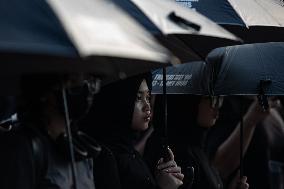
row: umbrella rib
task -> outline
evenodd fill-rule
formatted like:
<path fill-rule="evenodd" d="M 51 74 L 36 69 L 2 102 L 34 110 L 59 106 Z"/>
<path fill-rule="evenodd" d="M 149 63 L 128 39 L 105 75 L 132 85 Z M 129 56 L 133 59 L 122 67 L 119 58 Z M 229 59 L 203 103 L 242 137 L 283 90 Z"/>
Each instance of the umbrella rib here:
<path fill-rule="evenodd" d="M 236 7 L 238 6 L 235 6 L 234 2 L 233 4 L 231 0 L 228 0 L 228 1 L 232 7 L 236 10 L 237 10 L 236 13 L 242 20 L 246 27 L 247 28 L 249 28 L 249 24 L 248 26 L 247 24 L 244 20 L 244 16 L 243 16 L 241 11 Z"/>

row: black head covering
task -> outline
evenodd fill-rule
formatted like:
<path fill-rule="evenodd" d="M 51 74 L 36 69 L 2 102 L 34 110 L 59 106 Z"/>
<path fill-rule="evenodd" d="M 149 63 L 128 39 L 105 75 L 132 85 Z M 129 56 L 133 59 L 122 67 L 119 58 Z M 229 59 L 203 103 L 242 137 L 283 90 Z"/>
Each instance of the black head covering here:
<path fill-rule="evenodd" d="M 132 118 L 134 109 L 135 102 L 138 90 L 143 79 L 145 79 L 148 85 L 149 89 L 151 89 L 151 74 L 147 73 L 134 76 L 118 82 L 110 84 L 102 88 L 100 92 L 94 97 L 93 105 L 87 117 L 82 123 L 83 129 L 96 139 L 104 142 L 108 142 L 112 140 L 122 139 L 127 141 L 132 140 L 136 137 L 136 133 L 131 129 Z"/>
<path fill-rule="evenodd" d="M 204 128 L 198 125 L 197 121 L 198 109 L 199 104 L 202 96 L 185 95 L 170 95 L 168 99 L 168 117 L 169 137 L 170 145 L 175 155 L 177 161 L 184 171 L 185 177 L 184 182 L 186 187 L 191 187 L 192 180 L 192 176 L 188 168 L 189 167 L 194 167 L 194 180 L 192 187 L 195 188 L 222 188 L 222 183 L 220 179 L 215 172 L 210 166 L 210 164 L 205 149 L 208 128 Z"/>
<path fill-rule="evenodd" d="M 170 144 L 185 145 L 191 144 L 192 145 L 203 145 L 206 133 L 208 129 L 200 127 L 197 123 L 198 110 L 198 106 L 202 96 L 183 94 L 179 94 L 177 95 L 168 95 L 168 128 L 169 138 Z"/>

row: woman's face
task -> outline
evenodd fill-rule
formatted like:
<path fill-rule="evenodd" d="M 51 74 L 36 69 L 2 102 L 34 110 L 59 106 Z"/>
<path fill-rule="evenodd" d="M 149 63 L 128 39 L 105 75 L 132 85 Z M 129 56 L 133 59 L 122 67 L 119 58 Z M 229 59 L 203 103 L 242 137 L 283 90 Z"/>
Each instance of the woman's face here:
<path fill-rule="evenodd" d="M 219 116 L 219 109 L 222 105 L 223 99 L 223 97 L 218 97 L 217 104 L 216 102 L 214 103 L 213 99 L 209 97 L 205 96 L 203 97 L 202 97 L 198 106 L 198 112 L 197 121 L 200 126 L 205 128 L 209 128 L 213 126 L 216 122 Z"/>
<path fill-rule="evenodd" d="M 145 79 L 141 82 L 141 84 L 137 93 L 134 109 L 131 128 L 136 131 L 143 131 L 147 129 L 151 116 L 150 97 L 150 92 Z"/>

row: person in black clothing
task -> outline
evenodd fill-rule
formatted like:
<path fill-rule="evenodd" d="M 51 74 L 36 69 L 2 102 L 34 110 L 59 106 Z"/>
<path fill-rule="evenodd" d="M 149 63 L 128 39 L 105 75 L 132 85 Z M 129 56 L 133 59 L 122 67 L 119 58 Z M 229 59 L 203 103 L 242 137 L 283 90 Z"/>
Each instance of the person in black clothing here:
<path fill-rule="evenodd" d="M 218 118 L 219 114 L 218 110 L 222 104 L 222 98 L 204 96 L 182 95 L 168 95 L 168 136 L 169 144 L 173 150 L 177 162 L 181 167 L 185 176 L 184 183 L 180 188 L 204 189 L 202 188 L 213 189 L 219 189 L 223 188 L 223 183 L 216 169 L 211 164 L 206 149 L 206 136 L 208 131 L 215 123 Z M 246 182 L 246 178 L 243 178 L 238 186 L 242 188 L 248 188 L 248 184 Z M 157 115 L 154 114 L 154 120 Z"/>
<path fill-rule="evenodd" d="M 151 108 L 149 102 L 150 98 L 151 74 L 141 74 L 103 87 L 99 94 L 96 95 L 93 106 L 87 118 L 87 123 L 89 124 L 85 129 L 88 133 L 98 140 L 109 146 L 116 158 L 120 177 L 121 185 L 123 189 L 152 189 L 156 188 L 169 189 L 175 189 L 182 184 L 183 176 L 179 167 L 176 164 L 172 153 L 169 149 L 170 157 L 170 161 L 166 162 L 161 158 L 156 166 L 156 172 L 155 177 L 150 171 L 143 158 L 143 144 L 141 148 L 140 136 L 148 128 L 151 115 Z"/>
<path fill-rule="evenodd" d="M 277 110 L 280 104 L 276 97 L 268 97 L 269 108 L 264 112 L 257 98 L 247 97 L 239 97 L 235 96 L 227 99 L 223 111 L 224 116 L 216 123 L 216 127 L 210 132 L 209 144 L 214 144 L 211 146 L 212 156 L 212 161 L 220 173 L 224 180 L 230 180 L 238 172 L 240 159 L 239 158 L 239 134 L 240 126 L 239 122 L 241 117 L 243 117 L 243 128 L 244 133 L 243 142 L 244 146 L 243 150 L 244 156 L 244 174 L 249 177 L 250 188 L 258 188 L 269 189 L 280 188 L 281 182 L 283 183 L 281 176 L 283 168 L 284 157 L 283 153 L 284 145 L 283 139 L 284 133 L 283 124 L 284 126 L 283 120 Z"/>
<path fill-rule="evenodd" d="M 21 103 L 18 107 L 18 112 L 20 124 L 15 131 L 2 133 L 0 137 L 0 148 L 1 152 L 0 161 L 0 189 L 45 189 L 49 188 L 58 189 L 69 189 L 73 187 L 73 181 L 71 171 L 71 164 L 68 147 L 66 140 L 64 105 L 62 97 L 62 87 L 65 87 L 67 102 L 74 139 L 74 148 L 76 160 L 75 164 L 77 169 L 77 183 L 78 189 L 94 189 L 95 185 L 93 175 L 93 155 L 98 151 L 86 149 L 89 146 L 80 142 L 83 138 L 77 135 L 76 121 L 85 115 L 89 109 L 91 103 L 94 90 L 94 86 L 93 77 L 80 74 L 76 74 L 60 76 L 55 74 L 53 75 L 41 75 L 35 75 L 23 76 L 21 85 L 22 89 Z"/>
<path fill-rule="evenodd" d="M 259 188 L 266 189 L 280 189 L 284 187 L 284 128 L 284 124 L 283 120 L 275 108 L 271 108 L 268 116 L 261 122 L 257 124 L 250 143 L 244 156 L 244 172 L 250 179 L 250 188 L 255 189 Z"/>

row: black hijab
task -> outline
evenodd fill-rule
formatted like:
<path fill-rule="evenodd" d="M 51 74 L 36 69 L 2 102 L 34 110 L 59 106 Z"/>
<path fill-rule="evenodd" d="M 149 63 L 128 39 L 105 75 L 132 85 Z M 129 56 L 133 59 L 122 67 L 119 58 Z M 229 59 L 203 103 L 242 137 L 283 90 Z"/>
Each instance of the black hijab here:
<path fill-rule="evenodd" d="M 176 158 L 176 160 L 181 166 L 184 171 L 185 177 L 184 181 L 185 187 L 200 188 L 209 188 L 213 189 L 218 188 L 222 188 L 222 182 L 218 175 L 215 171 L 211 166 L 205 149 L 206 145 L 207 134 L 209 129 L 201 127 L 197 122 L 198 112 L 198 107 L 202 97 L 201 96 L 185 95 L 170 95 L 168 99 L 168 113 L 169 135 L 169 140 Z M 189 167 L 194 167 L 194 179 L 193 184 L 191 187 L 192 180 L 192 176 L 188 168 Z"/>
<path fill-rule="evenodd" d="M 181 94 L 176 95 L 168 95 L 168 127 L 169 139 L 171 144 L 184 145 L 199 145 L 200 147 L 204 145 L 205 140 L 208 129 L 200 127 L 197 122 L 198 110 L 198 106 L 201 100 L 201 96 Z"/>
<path fill-rule="evenodd" d="M 96 139 L 100 141 L 108 143 L 117 140 L 122 140 L 126 142 L 134 141 L 137 136 L 137 132 L 133 131 L 131 128 L 133 114 L 135 102 L 137 95 L 138 90 L 143 79 L 145 79 L 150 90 L 151 88 L 151 74 L 147 73 L 134 76 L 108 85 L 102 88 L 100 92 L 96 96 L 95 94 L 93 105 L 88 115 L 83 123 L 85 126 L 84 130 L 90 135 Z"/>

